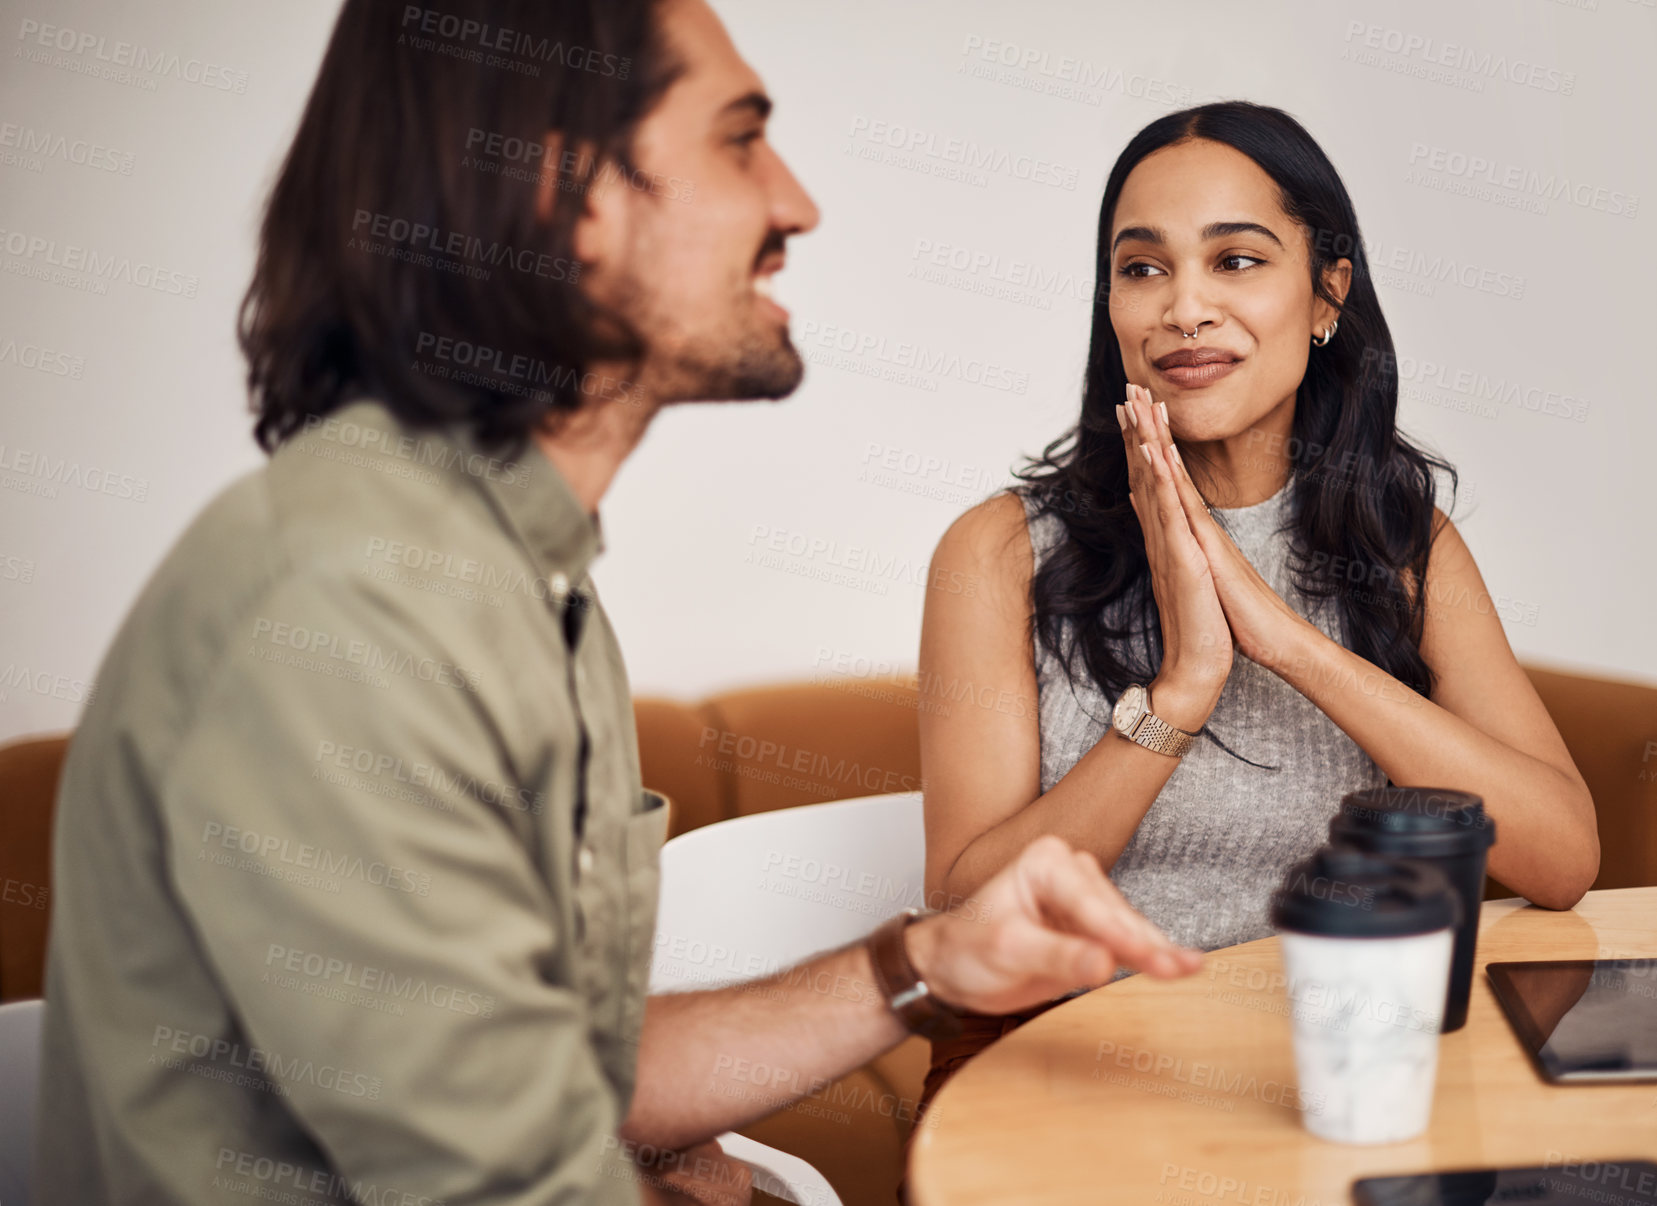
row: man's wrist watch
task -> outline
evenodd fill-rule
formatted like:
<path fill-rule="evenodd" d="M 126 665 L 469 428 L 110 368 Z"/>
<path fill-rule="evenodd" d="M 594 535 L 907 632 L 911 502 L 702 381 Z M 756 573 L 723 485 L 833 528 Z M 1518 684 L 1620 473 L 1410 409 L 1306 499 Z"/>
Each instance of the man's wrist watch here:
<path fill-rule="evenodd" d="M 937 999 L 910 960 L 904 942 L 905 933 L 910 924 L 935 912 L 909 908 L 893 917 L 876 929 L 866 941 L 875 981 L 888 1005 L 908 1030 L 931 1040 L 955 1037 L 962 1032 L 962 1014 Z"/>
<path fill-rule="evenodd" d="M 1148 687 L 1140 684 L 1129 684 L 1114 705 L 1111 719 L 1112 727 L 1123 736 L 1153 751 L 1175 757 L 1183 757 L 1195 741 L 1198 735 L 1173 727 L 1152 713 Z"/>

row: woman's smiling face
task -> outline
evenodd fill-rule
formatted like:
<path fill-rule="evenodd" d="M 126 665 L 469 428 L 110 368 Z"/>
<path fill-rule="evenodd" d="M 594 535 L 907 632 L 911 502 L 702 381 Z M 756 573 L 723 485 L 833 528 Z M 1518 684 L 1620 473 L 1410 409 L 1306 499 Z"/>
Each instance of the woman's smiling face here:
<path fill-rule="evenodd" d="M 1147 387 L 1156 400 L 1167 402 L 1172 430 L 1183 441 L 1218 441 L 1251 429 L 1280 407 L 1290 407 L 1313 350 L 1310 342 L 1337 318 L 1336 309 L 1313 293 L 1307 232 L 1283 210 L 1278 185 L 1246 155 L 1224 144 L 1195 139 L 1153 152 L 1133 168 L 1124 185 L 1113 214 L 1110 312 L 1128 381 Z M 1350 277 L 1350 264 L 1342 259 L 1329 271 L 1328 284 L 1336 297 L 1344 296 Z"/>

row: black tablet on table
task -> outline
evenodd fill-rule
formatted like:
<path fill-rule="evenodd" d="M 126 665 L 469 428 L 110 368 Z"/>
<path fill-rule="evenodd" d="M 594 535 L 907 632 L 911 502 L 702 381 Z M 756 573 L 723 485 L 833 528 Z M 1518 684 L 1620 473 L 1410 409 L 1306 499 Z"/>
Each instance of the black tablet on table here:
<path fill-rule="evenodd" d="M 1496 997 L 1541 1075 L 1550 1082 L 1564 1084 L 1657 1080 L 1657 958 L 1601 960 L 1570 960 L 1488 963 L 1486 971 Z"/>

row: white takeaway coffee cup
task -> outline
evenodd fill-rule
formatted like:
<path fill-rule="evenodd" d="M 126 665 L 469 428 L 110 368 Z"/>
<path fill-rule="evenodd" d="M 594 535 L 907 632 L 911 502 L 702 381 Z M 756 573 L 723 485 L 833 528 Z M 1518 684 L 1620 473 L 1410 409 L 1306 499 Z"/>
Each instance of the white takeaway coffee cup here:
<path fill-rule="evenodd" d="M 1272 900 L 1271 922 L 1280 939 L 1291 1006 L 1294 1049 L 1305 1128 L 1322 1139 L 1351 1144 L 1386 1144 L 1422 1135 L 1430 1121 L 1440 1033 L 1460 902 L 1443 872 L 1425 863 L 1370 853 L 1336 844 L 1291 867 Z"/>

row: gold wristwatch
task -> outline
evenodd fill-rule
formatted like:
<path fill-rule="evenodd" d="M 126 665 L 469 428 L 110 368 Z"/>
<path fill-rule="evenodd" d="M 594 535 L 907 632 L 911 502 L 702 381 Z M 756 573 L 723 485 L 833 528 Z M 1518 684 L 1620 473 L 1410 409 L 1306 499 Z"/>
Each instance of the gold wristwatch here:
<path fill-rule="evenodd" d="M 1114 706 L 1111 719 L 1112 727 L 1123 736 L 1150 750 L 1175 757 L 1183 757 L 1198 736 L 1171 726 L 1152 713 L 1148 687 L 1140 684 L 1129 684 L 1123 691 Z"/>

